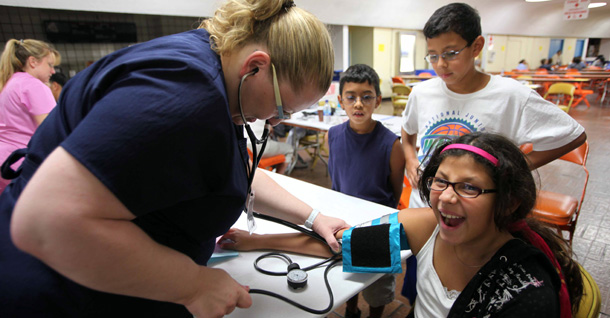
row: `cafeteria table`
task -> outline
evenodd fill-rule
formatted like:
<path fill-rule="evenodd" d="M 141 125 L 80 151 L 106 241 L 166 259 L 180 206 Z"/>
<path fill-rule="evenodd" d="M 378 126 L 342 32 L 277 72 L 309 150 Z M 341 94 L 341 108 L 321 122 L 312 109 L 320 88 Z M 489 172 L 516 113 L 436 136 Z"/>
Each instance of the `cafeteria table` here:
<path fill-rule="evenodd" d="M 324 282 L 323 275 L 325 268 L 318 268 L 308 272 L 308 282 L 306 288 L 294 290 L 288 287 L 285 276 L 269 276 L 256 271 L 253 265 L 254 260 L 267 251 L 251 251 L 249 252 L 238 252 L 237 256 L 222 257 L 217 261 L 210 262 L 209 266 L 225 270 L 242 285 L 246 285 L 253 289 L 261 289 L 275 292 L 309 307 L 316 309 L 323 309 L 329 305 L 329 297 Z M 350 196 L 325 188 L 279 174 L 259 169 L 256 173 L 266 173 L 291 193 L 311 206 L 321 210 L 324 214 L 341 218 L 353 226 L 397 211 L 391 208 Z M 252 294 L 253 304 L 249 309 L 236 308 L 228 317 L 233 318 L 249 318 L 253 317 L 278 318 L 324 317 L 326 314 L 318 315 L 309 313 L 282 301 L 265 295 Z M 353 296 L 382 276 L 381 274 L 344 273 L 340 264 L 329 271 L 329 282 L 333 292 L 334 300 L 333 309 L 340 306 Z M 254 232 L 259 234 L 282 233 L 295 233 L 293 229 L 274 223 L 256 218 L 257 228 Z M 285 253 L 302 267 L 309 266 L 322 260 L 321 258 L 289 253 Z M 270 271 L 285 271 L 287 266 L 284 261 L 278 259 L 261 261 L 259 265 Z M 247 230 L 247 222 L 244 214 L 233 227 Z M 412 254 L 410 250 L 401 251 L 401 257 L 403 261 Z"/>

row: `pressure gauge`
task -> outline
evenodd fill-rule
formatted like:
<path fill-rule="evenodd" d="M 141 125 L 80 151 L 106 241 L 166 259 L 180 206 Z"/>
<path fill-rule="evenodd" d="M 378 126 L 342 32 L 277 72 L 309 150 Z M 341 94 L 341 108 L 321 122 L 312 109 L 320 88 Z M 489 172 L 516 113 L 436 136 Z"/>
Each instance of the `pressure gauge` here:
<path fill-rule="evenodd" d="M 304 270 L 300 269 L 300 265 L 293 263 L 288 266 L 287 275 L 287 281 L 290 288 L 297 289 L 306 287 L 308 275 Z"/>

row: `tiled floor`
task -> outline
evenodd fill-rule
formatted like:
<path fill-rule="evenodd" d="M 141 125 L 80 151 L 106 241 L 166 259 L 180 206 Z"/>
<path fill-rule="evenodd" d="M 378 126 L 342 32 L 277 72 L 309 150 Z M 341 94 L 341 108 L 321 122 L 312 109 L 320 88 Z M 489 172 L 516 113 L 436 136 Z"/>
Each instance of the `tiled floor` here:
<path fill-rule="evenodd" d="M 587 108 L 583 103 L 569 112 L 586 129 L 590 149 L 587 166 L 590 172 L 590 177 L 585 198 L 577 227 L 573 244 L 573 248 L 577 259 L 593 277 L 599 286 L 602 297 L 601 317 L 610 317 L 610 163 L 610 144 L 607 139 L 610 135 L 610 106 L 607 100 L 604 105 L 593 101 L 598 95 L 590 95 L 591 107 Z M 562 162 L 553 162 L 539 169 L 541 187 L 545 190 L 549 190 L 573 195 L 579 198 L 583 183 L 574 182 L 583 176 L 578 168 L 573 165 Z M 312 169 L 298 169 L 291 172 L 292 177 L 330 188 L 331 184 L 330 178 L 326 176 L 324 164 L 320 162 Z M 383 317 L 397 318 L 405 317 L 410 308 L 405 298 L 399 295 L 403 277 L 399 276 L 397 280 L 397 299 L 385 309 Z M 391 115 L 392 107 L 390 101 L 384 101 L 377 112 Z M 343 318 L 345 311 L 344 305 L 327 316 L 330 318 Z M 362 311 L 363 318 L 368 316 L 368 307 L 360 295 L 359 307 Z M 307 159 L 307 155 L 302 156 Z"/>

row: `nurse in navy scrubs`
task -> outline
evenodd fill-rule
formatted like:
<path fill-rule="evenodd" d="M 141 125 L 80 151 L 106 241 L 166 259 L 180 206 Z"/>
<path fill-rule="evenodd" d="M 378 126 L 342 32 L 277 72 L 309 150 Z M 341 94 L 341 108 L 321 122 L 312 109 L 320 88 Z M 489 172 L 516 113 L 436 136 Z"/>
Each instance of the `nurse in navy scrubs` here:
<path fill-rule="evenodd" d="M 263 173 L 253 174 L 246 166 L 248 158 L 242 124 L 262 119 L 276 125 L 285 115 L 305 108 L 319 100 L 329 87 L 333 72 L 333 49 L 328 31 L 318 19 L 287 0 L 228 0 L 213 17 L 203 22 L 199 29 L 160 38 L 125 48 L 105 57 L 73 77 L 65 86 L 57 106 L 33 136 L 19 175 L 7 188 L 0 198 L 0 317 L 220 317 L 233 311 L 235 307 L 248 308 L 252 302 L 247 289 L 223 271 L 205 266 L 213 250 L 215 237 L 224 234 L 244 210 L 248 189 L 252 188 L 254 210 L 279 217 L 296 224 L 308 224 L 335 249 L 339 247 L 333 234 L 346 225 L 344 221 L 321 214 L 291 195 Z"/>

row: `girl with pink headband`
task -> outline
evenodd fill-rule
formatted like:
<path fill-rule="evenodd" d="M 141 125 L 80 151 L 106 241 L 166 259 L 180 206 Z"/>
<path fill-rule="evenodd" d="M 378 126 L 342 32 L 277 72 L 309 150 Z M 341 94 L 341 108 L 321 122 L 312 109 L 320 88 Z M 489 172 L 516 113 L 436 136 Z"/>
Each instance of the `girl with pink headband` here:
<path fill-rule="evenodd" d="M 499 135 L 479 132 L 461 136 L 436 147 L 420 177 L 418 185 L 422 198 L 430 207 L 398 211 L 397 220 L 404 228 L 411 250 L 417 259 L 417 298 L 413 312 L 415 317 L 569 317 L 577 311 L 582 291 L 582 278 L 579 266 L 572 258 L 571 248 L 554 230 L 528 216 L 536 200 L 536 185 L 524 155 L 511 141 Z M 323 249 L 314 247 L 320 243 L 312 239 L 309 246 L 303 246 L 302 241 L 295 241 L 294 249 L 287 247 L 296 235 L 248 235 L 242 231 L 232 230 L 224 237 L 230 241 L 221 247 L 243 250 L 266 249 L 279 249 L 279 241 L 282 249 L 302 253 L 320 254 Z"/>

